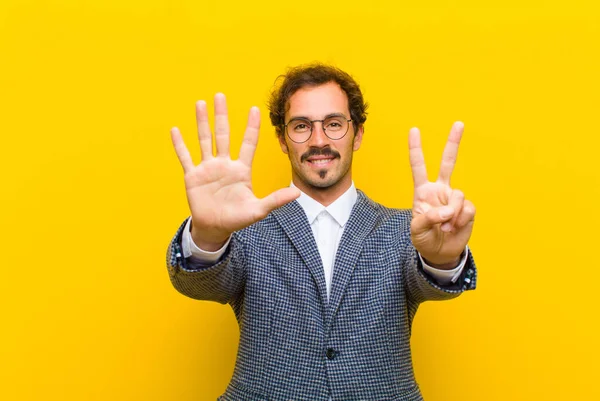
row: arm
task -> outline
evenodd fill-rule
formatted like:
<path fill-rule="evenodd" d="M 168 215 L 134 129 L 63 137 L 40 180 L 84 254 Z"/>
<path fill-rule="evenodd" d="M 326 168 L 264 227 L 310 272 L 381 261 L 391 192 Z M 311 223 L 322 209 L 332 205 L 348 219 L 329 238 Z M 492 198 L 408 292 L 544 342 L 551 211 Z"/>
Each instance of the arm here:
<path fill-rule="evenodd" d="M 230 303 L 242 293 L 246 277 L 244 252 L 239 234 L 234 234 L 223 248 L 217 252 L 216 259 L 200 254 L 196 251 L 195 255 L 186 248 L 185 242 L 191 239 L 189 226 L 191 219 L 187 219 L 179 228 L 169 245 L 167 252 L 167 263 L 171 282 L 177 291 L 191 298 L 202 300 L 209 300 L 224 303 Z"/>
<path fill-rule="evenodd" d="M 427 271 L 426 266 L 422 264 L 421 258 L 413 247 L 409 247 L 409 253 L 405 260 L 404 270 L 406 279 L 405 286 L 410 302 L 415 305 L 428 300 L 445 300 L 455 298 L 465 291 L 476 289 L 477 274 L 477 270 L 470 250 L 465 251 L 464 258 L 465 263 L 454 281 L 450 280 L 446 281 L 434 275 Z"/>

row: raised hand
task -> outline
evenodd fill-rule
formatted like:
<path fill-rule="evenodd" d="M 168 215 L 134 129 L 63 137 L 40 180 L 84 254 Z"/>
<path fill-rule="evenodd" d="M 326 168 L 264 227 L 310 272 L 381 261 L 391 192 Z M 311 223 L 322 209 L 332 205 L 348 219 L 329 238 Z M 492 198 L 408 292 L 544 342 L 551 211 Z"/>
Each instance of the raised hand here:
<path fill-rule="evenodd" d="M 252 191 L 251 178 L 251 167 L 258 140 L 260 124 L 260 114 L 257 107 L 251 108 L 238 160 L 231 160 L 229 152 L 230 135 L 226 102 L 224 94 L 216 94 L 214 99 L 215 105 L 215 125 L 216 157 L 212 153 L 212 136 L 208 120 L 206 104 L 203 100 L 196 103 L 196 111 L 199 143 L 201 148 L 202 162 L 198 165 L 194 164 L 178 129 L 171 129 L 171 136 L 176 153 L 183 168 L 187 198 L 192 218 L 192 239 L 202 250 L 211 251 L 218 250 L 233 232 L 248 226 L 263 218 L 271 211 L 297 198 L 301 194 L 297 188 L 286 188 L 278 190 L 259 200 Z"/>
<path fill-rule="evenodd" d="M 414 184 L 413 218 L 411 224 L 411 236 L 413 244 L 425 260 L 436 267 L 443 268 L 452 268 L 456 266 L 472 232 L 474 222 L 475 210 L 473 203 L 465 199 L 464 195 L 460 190 L 452 189 L 450 185 L 450 178 L 457 158 L 458 148 L 464 128 L 462 122 L 456 122 L 452 127 L 449 138 L 444 150 L 439 175 L 436 182 L 429 182 L 422 149 L 419 130 L 416 128 L 410 129 L 409 140 L 410 161 Z"/>

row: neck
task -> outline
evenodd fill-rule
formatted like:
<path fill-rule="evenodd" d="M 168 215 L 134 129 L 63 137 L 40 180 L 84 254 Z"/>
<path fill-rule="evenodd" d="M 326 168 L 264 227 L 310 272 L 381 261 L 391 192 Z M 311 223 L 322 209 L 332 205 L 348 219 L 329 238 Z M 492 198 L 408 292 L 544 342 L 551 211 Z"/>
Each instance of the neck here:
<path fill-rule="evenodd" d="M 297 175 L 293 174 L 292 181 L 295 186 L 307 195 L 321 204 L 326 207 L 330 205 L 348 190 L 352 184 L 351 174 L 349 174 L 336 183 L 328 187 L 317 187 L 306 183 L 300 179 Z"/>

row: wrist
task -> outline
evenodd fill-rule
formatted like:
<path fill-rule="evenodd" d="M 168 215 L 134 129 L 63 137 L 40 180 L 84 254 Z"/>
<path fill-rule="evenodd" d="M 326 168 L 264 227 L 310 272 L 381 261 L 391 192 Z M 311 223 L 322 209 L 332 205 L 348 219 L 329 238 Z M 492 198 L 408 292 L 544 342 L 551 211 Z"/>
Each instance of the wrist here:
<path fill-rule="evenodd" d="M 200 249 L 207 252 L 213 252 L 217 251 L 223 247 L 230 235 L 220 235 L 207 233 L 206 231 L 198 230 L 191 224 L 190 230 L 191 238 L 194 244 Z"/>
<path fill-rule="evenodd" d="M 451 270 L 455 268 L 460 264 L 461 258 L 459 257 L 455 259 L 448 262 L 436 263 L 435 263 L 431 261 L 427 258 L 423 257 L 423 260 L 430 266 L 437 269 L 442 270 Z"/>

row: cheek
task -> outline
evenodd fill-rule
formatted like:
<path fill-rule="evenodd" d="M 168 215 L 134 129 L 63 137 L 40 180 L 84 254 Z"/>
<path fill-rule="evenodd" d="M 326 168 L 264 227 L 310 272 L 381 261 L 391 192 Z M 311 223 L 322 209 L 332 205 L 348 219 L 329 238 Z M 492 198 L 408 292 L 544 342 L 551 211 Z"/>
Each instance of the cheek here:
<path fill-rule="evenodd" d="M 343 154 L 345 157 L 346 158 L 351 158 L 354 151 L 354 143 L 353 138 L 349 138 L 351 139 L 344 145 L 343 149 Z"/>
<path fill-rule="evenodd" d="M 299 159 L 303 153 L 304 150 L 293 146 L 288 148 L 289 152 L 289 154 L 295 158 L 297 158 Z"/>

